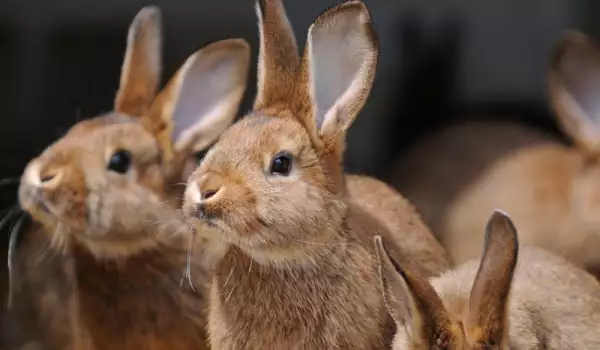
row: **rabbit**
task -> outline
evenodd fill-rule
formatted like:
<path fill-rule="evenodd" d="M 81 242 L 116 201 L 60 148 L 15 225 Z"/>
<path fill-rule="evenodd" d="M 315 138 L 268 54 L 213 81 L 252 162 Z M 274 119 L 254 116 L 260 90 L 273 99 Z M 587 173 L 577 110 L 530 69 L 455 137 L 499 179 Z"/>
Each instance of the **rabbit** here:
<path fill-rule="evenodd" d="M 67 133 L 26 166 L 19 187 L 20 205 L 34 220 L 25 234 L 17 255 L 21 284 L 12 312 L 18 315 L 34 315 L 22 321 L 47 349 L 208 349 L 205 331 L 209 274 L 199 257 L 189 263 L 189 284 L 181 279 L 184 274 L 188 249 L 195 241 L 184 233 L 190 231 L 179 210 L 184 188 L 181 184 L 195 167 L 197 155 L 202 153 L 234 119 L 245 91 L 249 72 L 250 48 L 244 39 L 229 39 L 209 44 L 192 54 L 160 93 L 156 94 L 161 72 L 162 36 L 161 11 L 150 5 L 139 12 L 130 26 L 119 88 L 112 111 L 75 124 Z"/>
<path fill-rule="evenodd" d="M 558 254 L 597 275 L 600 271 L 600 226 L 597 201 L 600 190 L 600 169 L 598 161 L 600 134 L 595 123 L 596 113 L 594 102 L 600 68 L 600 52 L 592 39 L 578 32 L 569 31 L 559 39 L 553 50 L 549 72 L 550 100 L 556 112 L 558 122 L 565 134 L 574 141 L 571 146 L 553 134 L 513 122 L 505 121 L 456 124 L 418 143 L 392 170 L 388 179 L 414 204 L 441 243 L 448 249 L 452 262 L 459 263 L 478 257 L 482 239 L 476 232 L 487 221 L 487 214 L 496 207 L 508 211 L 520 230 L 521 241 L 526 244 L 537 245 Z"/>
<path fill-rule="evenodd" d="M 192 223 L 200 222 L 216 230 L 199 231 L 198 235 L 214 234 L 212 248 L 221 252 L 212 279 L 209 305 L 208 330 L 212 349 L 386 349 L 394 334 L 394 323 L 386 311 L 377 277 L 372 239 L 374 234 L 383 234 L 397 244 L 395 257 L 414 261 L 424 275 L 436 275 L 449 268 L 444 250 L 428 230 L 410 204 L 388 186 L 372 178 L 344 174 L 342 160 L 346 133 L 368 96 L 374 78 L 378 56 L 378 45 L 368 9 L 362 1 L 347 1 L 329 8 L 316 19 L 309 29 L 304 56 L 300 61 L 297 45 L 283 3 L 278 0 L 264 0 L 256 3 L 260 36 L 257 95 L 251 112 L 226 130 L 208 152 L 189 180 L 184 195 L 183 212 Z"/>
<path fill-rule="evenodd" d="M 482 258 L 468 261 L 437 277 L 428 279 L 406 264 L 400 264 L 388 255 L 384 240 L 379 235 L 374 238 L 379 264 L 380 279 L 384 293 L 385 304 L 398 327 L 392 346 L 392 350 L 427 349 L 595 349 L 600 348 L 600 284 L 592 275 L 557 255 L 536 246 L 520 246 L 515 226 L 508 215 L 496 210 L 490 217 L 485 230 L 485 241 Z"/>

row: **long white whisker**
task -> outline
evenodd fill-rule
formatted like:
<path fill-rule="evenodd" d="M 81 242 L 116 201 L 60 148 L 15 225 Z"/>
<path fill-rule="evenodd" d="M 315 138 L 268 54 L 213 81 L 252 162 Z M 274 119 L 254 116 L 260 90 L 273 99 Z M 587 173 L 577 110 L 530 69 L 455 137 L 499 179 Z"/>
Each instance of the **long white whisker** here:
<path fill-rule="evenodd" d="M 9 242 L 8 257 L 7 261 L 9 277 L 9 288 L 8 293 L 7 308 L 11 309 L 14 297 L 15 296 L 16 280 L 15 280 L 17 273 L 14 263 L 15 256 L 16 252 L 16 248 L 19 235 L 21 228 L 27 216 L 24 212 L 19 218 L 17 222 L 13 228 L 10 234 Z"/>

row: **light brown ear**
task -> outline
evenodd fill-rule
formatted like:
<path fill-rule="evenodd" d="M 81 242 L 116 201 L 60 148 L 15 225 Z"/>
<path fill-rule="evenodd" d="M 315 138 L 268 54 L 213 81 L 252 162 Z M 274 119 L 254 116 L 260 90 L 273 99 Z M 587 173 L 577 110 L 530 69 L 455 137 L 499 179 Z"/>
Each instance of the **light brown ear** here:
<path fill-rule="evenodd" d="M 237 113 L 246 88 L 249 70 L 250 50 L 249 44 L 244 39 L 229 39 L 210 44 L 199 50 L 188 58 L 153 103 L 148 113 L 143 120 L 145 125 L 156 135 L 164 149 L 169 153 L 173 147 L 176 152 L 196 152 L 216 140 L 225 129 L 231 124 Z"/>
<path fill-rule="evenodd" d="M 469 313 L 470 331 L 479 343 L 490 344 L 500 344 L 505 334 L 508 300 L 518 256 L 518 244 L 517 231 L 509 217 L 500 211 L 495 211 L 487 223 L 483 256 L 470 294 Z"/>
<path fill-rule="evenodd" d="M 378 42 L 369 11 L 362 1 L 353 0 L 344 2 L 329 9 L 319 16 L 311 26 L 309 30 L 301 69 L 303 89 L 308 96 L 309 110 L 313 113 L 305 113 L 300 117 L 309 119 L 303 121 L 307 128 L 325 138 L 344 135 L 362 108 L 370 92 L 374 80 L 378 56 Z"/>
<path fill-rule="evenodd" d="M 298 49 L 294 33 L 281 0 L 257 0 L 256 5 L 256 10 L 259 22 L 260 46 L 258 62 L 257 93 L 254 105 L 255 110 L 277 105 L 283 103 L 287 103 L 292 100 L 299 66 L 299 58 Z"/>
<path fill-rule="evenodd" d="M 584 34 L 574 31 L 569 31 L 558 41 L 552 52 L 549 75 L 550 98 L 564 132 L 573 139 L 575 143 L 585 151 L 594 154 L 600 154 L 600 51 L 595 41 Z"/>
<path fill-rule="evenodd" d="M 443 304 L 438 295 L 426 278 L 405 268 L 400 267 L 390 256 L 382 241 L 381 236 L 375 236 L 374 240 L 379 266 L 380 280 L 382 285 L 386 307 L 398 326 L 403 325 L 412 331 L 412 338 L 418 338 L 422 342 L 427 342 L 431 345 L 450 345 L 456 341 L 451 329 L 451 321 Z"/>
<path fill-rule="evenodd" d="M 127 47 L 121 73 L 121 79 L 114 106 L 116 111 L 136 117 L 144 115 L 151 102 L 154 98 L 157 91 L 162 69 L 162 33 L 161 12 L 157 6 L 146 6 L 138 13 L 130 26 L 127 38 Z"/>
<path fill-rule="evenodd" d="M 379 274 L 382 287 L 385 305 L 389 313 L 397 324 L 410 324 L 413 322 L 415 307 L 411 293 L 404 279 L 394 265 L 394 263 L 389 256 L 383 244 L 380 236 L 375 236 L 374 240 L 377 256 L 379 263 Z"/>

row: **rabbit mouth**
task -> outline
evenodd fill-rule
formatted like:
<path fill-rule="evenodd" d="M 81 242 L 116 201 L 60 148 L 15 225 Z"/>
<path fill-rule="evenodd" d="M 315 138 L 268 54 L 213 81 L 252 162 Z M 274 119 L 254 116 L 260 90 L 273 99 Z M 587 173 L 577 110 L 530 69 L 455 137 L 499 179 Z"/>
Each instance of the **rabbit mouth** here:
<path fill-rule="evenodd" d="M 52 207 L 48 202 L 43 193 L 39 188 L 30 186 L 25 186 L 22 191 L 21 202 L 22 207 L 31 214 L 36 211 L 37 211 L 50 216 L 57 217 L 57 216 Z"/>

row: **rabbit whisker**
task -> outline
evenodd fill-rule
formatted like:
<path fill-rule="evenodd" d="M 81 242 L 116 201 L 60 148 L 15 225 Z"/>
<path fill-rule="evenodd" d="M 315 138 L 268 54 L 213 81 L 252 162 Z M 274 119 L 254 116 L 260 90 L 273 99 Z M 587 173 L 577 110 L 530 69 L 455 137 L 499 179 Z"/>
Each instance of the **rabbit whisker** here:
<path fill-rule="evenodd" d="M 12 305 L 15 294 L 17 272 L 16 267 L 14 263 L 16 255 L 17 243 L 21 228 L 23 224 L 27 217 L 27 213 L 21 213 L 16 223 L 10 233 L 8 253 L 7 263 L 9 278 L 9 288 L 8 293 L 7 308 L 10 309 Z"/>
<path fill-rule="evenodd" d="M 0 221 L 0 231 L 4 229 L 11 219 L 17 215 L 22 212 L 18 204 L 16 204 L 6 210 L 6 214 L 4 215 Z"/>
<path fill-rule="evenodd" d="M 227 296 L 224 301 L 224 303 L 227 303 L 233 292 L 237 286 L 237 282 L 232 288 Z"/>
<path fill-rule="evenodd" d="M 193 255 L 193 251 L 196 240 L 197 235 L 194 231 L 186 256 L 186 267 L 184 273 L 180 282 L 180 288 L 183 284 L 183 282 L 187 277 L 188 283 L 193 292 L 196 292 L 191 279 L 191 260 Z"/>
<path fill-rule="evenodd" d="M 39 264 L 44 260 L 51 250 L 51 241 L 49 240 L 41 246 L 35 254 L 37 257 L 36 263 Z"/>
<path fill-rule="evenodd" d="M 223 282 L 223 287 L 225 287 L 225 286 L 228 282 L 230 278 L 232 275 L 233 271 L 235 267 L 232 267 L 224 283 Z"/>

